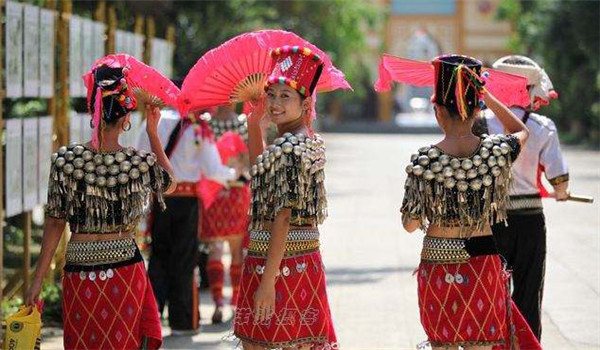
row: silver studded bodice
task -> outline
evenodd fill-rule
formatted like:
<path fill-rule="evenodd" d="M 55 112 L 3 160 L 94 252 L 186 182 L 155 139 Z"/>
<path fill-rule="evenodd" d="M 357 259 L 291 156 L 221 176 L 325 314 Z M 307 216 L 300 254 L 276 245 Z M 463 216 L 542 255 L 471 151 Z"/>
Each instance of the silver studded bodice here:
<path fill-rule="evenodd" d="M 75 233 L 110 233 L 131 231 L 144 216 L 143 209 L 151 193 L 156 193 L 158 201 L 163 205 L 162 192 L 169 187 L 172 180 L 167 172 L 158 165 L 154 154 L 129 148 L 109 153 L 99 153 L 80 144 L 75 144 L 67 147 L 62 147 L 53 155 L 49 182 L 47 214 L 53 217 L 66 219 L 69 223 L 71 231 Z"/>
<path fill-rule="evenodd" d="M 519 141 L 514 135 L 483 135 L 479 147 L 470 157 L 457 157 L 446 154 L 437 146 L 425 146 L 411 156 L 411 161 L 406 168 L 408 176 L 405 186 L 405 195 L 401 209 L 402 213 L 420 221 L 422 229 L 426 230 L 428 224 L 434 224 L 441 227 L 456 226 L 479 230 L 487 223 L 491 224 L 505 220 L 511 164 L 518 154 L 520 149 Z"/>
<path fill-rule="evenodd" d="M 217 140 L 225 133 L 229 131 L 232 131 L 239 134 L 245 142 L 249 142 L 248 141 L 247 118 L 245 114 L 241 114 L 229 120 L 224 121 L 213 118 L 210 114 L 206 113 L 202 115 L 202 118 L 208 122 Z"/>
<path fill-rule="evenodd" d="M 325 150 L 323 139 L 318 135 L 307 137 L 302 134 L 295 134 L 287 133 L 276 139 L 256 160 L 256 164 L 252 166 L 251 173 L 252 202 L 250 212 L 252 229 L 262 229 L 264 222 L 273 220 L 281 208 L 291 208 L 292 215 L 290 224 L 294 226 L 315 226 L 322 223 L 327 215 L 327 203 L 324 182 Z"/>

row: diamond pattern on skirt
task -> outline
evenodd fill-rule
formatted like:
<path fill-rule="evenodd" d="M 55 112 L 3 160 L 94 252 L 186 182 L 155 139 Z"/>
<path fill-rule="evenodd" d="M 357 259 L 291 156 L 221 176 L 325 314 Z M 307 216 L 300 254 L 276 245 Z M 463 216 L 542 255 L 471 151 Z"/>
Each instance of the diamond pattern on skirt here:
<path fill-rule="evenodd" d="M 327 299 L 325 276 L 319 251 L 300 256 L 283 259 L 280 268 L 296 266 L 299 264 L 306 267 L 317 266 L 318 268 L 311 268 L 301 269 L 301 273 L 295 268 L 291 268 L 288 276 L 280 275 L 276 281 L 276 307 L 275 314 L 269 321 L 259 324 L 253 319 L 253 296 L 260 283 L 261 276 L 256 271 L 255 266 L 265 266 L 265 259 L 257 257 L 246 257 L 243 270 L 234 323 L 234 334 L 242 340 L 269 347 L 288 347 L 301 344 L 315 344 L 316 348 L 336 345 L 336 339 Z"/>
<path fill-rule="evenodd" d="M 434 264 L 421 262 L 418 272 L 418 290 L 421 322 L 431 343 L 436 345 L 447 344 L 482 342 L 491 344 L 508 340 L 509 336 L 508 327 L 509 322 L 508 317 L 507 302 L 509 298 L 506 288 L 506 275 L 503 269 L 500 259 L 497 255 L 473 256 L 467 263 L 451 264 Z M 458 283 L 455 278 L 449 278 L 445 276 L 455 276 L 459 274 L 462 278 L 462 283 Z"/>
<path fill-rule="evenodd" d="M 233 187 L 227 190 L 225 189 L 220 192 L 218 197 L 209 208 L 202 208 L 201 219 L 201 241 L 209 241 L 222 240 L 230 236 L 246 235 L 249 219 L 248 213 L 251 197 L 249 186 L 242 187 Z"/>
<path fill-rule="evenodd" d="M 114 277 L 103 281 L 99 279 L 92 281 L 86 279 L 82 281 L 77 273 L 66 273 L 63 279 L 63 287 L 64 295 L 71 297 L 63 299 L 64 345 L 65 349 L 139 349 L 143 336 L 151 337 L 156 347 L 160 346 L 160 324 L 155 300 L 148 280 L 143 262 L 133 264 L 114 269 Z"/>

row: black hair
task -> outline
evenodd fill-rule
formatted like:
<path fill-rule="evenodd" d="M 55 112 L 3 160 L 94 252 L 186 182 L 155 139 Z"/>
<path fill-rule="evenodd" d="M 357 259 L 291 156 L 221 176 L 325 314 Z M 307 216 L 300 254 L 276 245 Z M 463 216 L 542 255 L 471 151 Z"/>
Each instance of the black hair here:
<path fill-rule="evenodd" d="M 94 85 L 88 107 L 92 115 L 95 111 L 95 105 L 96 95 L 98 87 L 103 91 L 113 91 L 120 88 L 121 83 L 120 82 L 124 76 L 122 68 L 113 68 L 106 66 L 100 66 L 94 70 Z M 105 123 L 109 125 L 115 124 L 120 118 L 128 114 L 131 110 L 122 105 L 118 100 L 123 93 L 120 92 L 102 97 L 103 109 L 102 118 Z"/>

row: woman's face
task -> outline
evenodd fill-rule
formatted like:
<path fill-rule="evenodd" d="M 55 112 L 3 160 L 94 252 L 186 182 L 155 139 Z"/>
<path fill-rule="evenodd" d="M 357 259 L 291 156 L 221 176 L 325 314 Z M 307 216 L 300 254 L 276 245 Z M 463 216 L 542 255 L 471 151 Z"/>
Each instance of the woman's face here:
<path fill-rule="evenodd" d="M 297 91 L 286 85 L 280 84 L 274 84 L 269 87 L 267 91 L 267 114 L 272 123 L 277 125 L 284 124 L 295 120 L 299 118 L 303 115 L 303 109 L 305 106 L 306 99 L 303 101 Z"/>

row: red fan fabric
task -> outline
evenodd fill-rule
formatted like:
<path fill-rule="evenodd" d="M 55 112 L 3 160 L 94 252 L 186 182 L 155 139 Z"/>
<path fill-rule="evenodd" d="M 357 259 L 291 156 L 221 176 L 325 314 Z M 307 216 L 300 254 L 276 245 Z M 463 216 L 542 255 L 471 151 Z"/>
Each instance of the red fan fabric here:
<path fill-rule="evenodd" d="M 228 164 L 230 157 L 236 157 L 240 155 L 248 152 L 248 148 L 245 143 L 242 137 L 237 133 L 232 131 L 228 131 L 221 136 L 217 142 L 217 147 L 223 164 Z"/>
<path fill-rule="evenodd" d="M 432 63 L 419 61 L 388 55 L 383 55 L 379 65 L 379 76 L 374 86 L 375 90 L 379 92 L 388 91 L 391 89 L 391 83 L 394 81 L 416 86 L 433 86 L 435 82 L 434 79 L 434 69 Z M 484 69 L 488 74 L 485 87 L 492 94 L 507 106 L 520 106 L 525 107 L 531 102 L 527 90 L 527 78 L 521 76 L 495 70 L 491 69 Z"/>
<path fill-rule="evenodd" d="M 162 343 L 161 326 L 156 301 L 142 261 L 131 265 L 114 268 L 114 276 L 103 281 L 99 279 L 92 281 L 88 278 L 81 280 L 79 274 L 74 272 L 66 272 L 62 282 L 63 290 L 64 349 L 140 349 L 144 338 L 147 338 L 147 349 L 158 349 Z"/>
<path fill-rule="evenodd" d="M 120 67 L 124 68 L 124 73 L 127 83 L 131 89 L 139 88 L 161 99 L 165 104 L 173 107 L 177 107 L 177 101 L 180 91 L 175 84 L 156 69 L 141 62 L 132 56 L 125 54 L 117 54 L 103 57 L 97 60 L 92 67 L 83 77 L 84 83 L 87 89 L 88 104 L 91 97 L 94 84 L 93 75 L 93 70 L 100 65 L 105 65 L 115 68 Z"/>
<path fill-rule="evenodd" d="M 323 51 L 294 33 L 280 30 L 262 30 L 242 34 L 233 38 L 207 53 L 201 57 L 187 75 L 182 86 L 182 92 L 179 98 L 179 107 L 182 114 L 207 107 L 230 104 L 232 95 L 241 82 L 246 81 L 251 77 L 258 79 L 261 87 L 268 74 L 272 72 L 273 62 L 270 54 L 272 49 L 286 45 L 307 47 L 322 58 L 324 63 L 324 68 L 316 88 L 317 92 L 325 92 L 340 89 L 351 89 L 350 85 L 346 80 L 344 74 L 333 65 L 330 59 Z"/>

